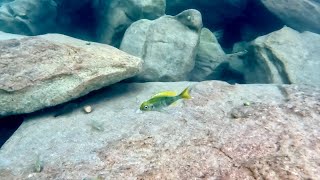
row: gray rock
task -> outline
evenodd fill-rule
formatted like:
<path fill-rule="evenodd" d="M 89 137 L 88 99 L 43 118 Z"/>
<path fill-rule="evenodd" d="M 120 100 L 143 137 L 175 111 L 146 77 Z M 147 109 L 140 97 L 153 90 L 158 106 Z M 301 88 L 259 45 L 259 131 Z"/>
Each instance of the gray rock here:
<path fill-rule="evenodd" d="M 202 28 L 201 19 L 201 13 L 195 10 L 187 10 L 176 16 L 162 16 L 162 17 L 152 21 L 148 20 L 140 20 L 134 23 L 127 29 L 120 47 L 120 49 L 135 56 L 140 57 L 144 60 L 143 71 L 134 79 L 138 81 L 179 81 L 188 80 L 189 74 L 194 67 L 197 45 L 198 47 L 199 35 L 198 29 Z M 189 19 L 189 23 L 185 22 Z"/>
<path fill-rule="evenodd" d="M 199 46 L 197 50 L 197 54 L 195 62 L 195 66 L 191 74 L 191 80 L 198 81 L 207 80 L 209 75 L 213 74 L 214 73 L 211 78 L 216 79 L 218 79 L 219 73 L 220 72 L 214 72 L 218 69 L 216 69 L 220 64 L 226 60 L 226 55 L 217 40 L 215 36 L 210 30 L 206 28 L 202 28 L 200 36 L 200 41 Z"/>
<path fill-rule="evenodd" d="M 70 114 L 53 118 L 51 112 L 30 116 L 0 150 L 0 176 L 4 179 L 85 179 L 94 178 L 109 179 L 240 179 L 319 179 L 320 175 L 319 159 L 320 155 L 319 145 L 320 129 L 319 125 L 320 113 L 320 89 L 305 86 L 287 85 L 235 85 L 214 81 L 208 81 L 195 84 L 190 82 L 168 83 L 120 84 L 112 86 L 84 101 L 82 105 L 91 105 L 95 111 L 87 115 L 79 109 Z M 152 112 L 136 113 L 140 103 L 159 91 L 172 90 L 179 92 L 189 84 L 193 87 L 191 93 L 193 99 L 180 102 L 177 106 L 172 106 L 161 112 Z M 42 170 L 39 174 L 33 171 L 36 162 L 41 162 Z"/>
<path fill-rule="evenodd" d="M 246 66 L 245 78 L 248 83 L 291 83 L 315 85 L 320 86 L 320 62 L 319 58 L 320 54 L 319 50 L 320 48 L 320 35 L 309 32 L 300 33 L 288 27 L 285 27 L 280 30 L 258 38 L 252 42 L 252 44 L 249 50 L 249 55 L 245 62 Z"/>
<path fill-rule="evenodd" d="M 19 34 L 31 35 L 35 35 L 45 33 L 53 30 L 54 28 L 55 21 L 57 14 L 57 9 L 55 1 L 51 0 L 16 0 L 11 2 L 3 4 L 0 8 L 0 30 L 2 31 Z"/>
<path fill-rule="evenodd" d="M 56 105 L 84 95 L 92 91 L 130 77 L 136 75 L 141 67 L 141 60 L 110 46 L 96 43 L 89 43 L 62 35 L 54 34 L 48 34 L 43 36 L 27 37 L 18 39 L 0 40 L 0 116 L 32 112 L 47 107 Z"/>
<path fill-rule="evenodd" d="M 140 19 L 149 19 L 153 20 L 165 14 L 166 0 L 109 0 L 107 1 L 103 1 L 97 4 L 97 11 L 99 11 L 98 16 L 98 21 L 99 26 L 97 30 L 98 37 L 98 41 L 101 42 L 114 45 L 115 46 L 119 46 L 123 35 L 126 29 L 134 22 Z"/>
<path fill-rule="evenodd" d="M 7 33 L 0 31 L 0 40 L 16 39 L 21 39 L 26 37 L 27 36 L 15 34 Z"/>
<path fill-rule="evenodd" d="M 320 33 L 320 23 L 319 19 L 320 15 L 320 1 L 316 0 L 301 0 L 297 1 L 277 0 L 260 0 L 269 10 L 281 19 L 289 26 L 297 30 L 302 31 L 310 31 L 318 33 Z"/>
<path fill-rule="evenodd" d="M 202 22 L 202 17 L 200 12 L 194 9 L 190 9 L 182 12 L 175 16 L 175 20 L 176 18 L 178 21 L 191 29 L 192 29 L 198 32 L 200 31 L 203 25 Z"/>

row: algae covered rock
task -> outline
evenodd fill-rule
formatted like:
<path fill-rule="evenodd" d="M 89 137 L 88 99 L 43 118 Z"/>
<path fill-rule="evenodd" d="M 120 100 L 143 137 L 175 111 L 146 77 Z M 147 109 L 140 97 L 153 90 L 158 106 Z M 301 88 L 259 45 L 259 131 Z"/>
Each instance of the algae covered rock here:
<path fill-rule="evenodd" d="M 249 48 L 248 58 L 245 61 L 246 70 L 245 71 L 245 78 L 247 83 L 284 83 L 288 84 L 292 83 L 314 85 L 320 86 L 320 59 L 319 61 L 320 53 L 320 35 L 308 31 L 300 33 L 288 27 L 281 28 L 282 29 L 260 37 L 254 40 Z"/>
<path fill-rule="evenodd" d="M 133 76 L 138 73 L 141 66 L 141 60 L 110 46 L 96 43 L 89 43 L 62 35 L 54 34 L 47 34 L 47 35 L 14 39 L 0 40 L 0 116 L 32 112 L 47 107 L 56 105 L 84 95 L 92 91 Z"/>
<path fill-rule="evenodd" d="M 189 9 L 175 16 L 163 16 L 155 20 L 140 20 L 134 23 L 127 29 L 120 47 L 120 49 L 135 56 L 140 57 L 144 60 L 143 69 L 134 79 L 138 81 L 179 81 L 188 80 L 189 74 L 194 67 L 196 52 L 198 46 L 199 36 L 199 32 L 202 26 L 201 14 L 198 10 Z"/>
<path fill-rule="evenodd" d="M 81 108 L 69 114 L 54 118 L 52 111 L 29 116 L 15 133 L 0 150 L 0 176 L 4 179 L 69 179 L 88 179 L 92 178 L 109 179 L 237 179 L 319 179 L 320 175 L 319 157 L 320 153 L 319 129 L 320 109 L 319 99 L 320 95 L 320 89 L 305 86 L 289 85 L 252 84 L 248 85 L 230 85 L 224 82 L 214 81 L 206 81 L 198 83 L 189 82 L 118 83 L 100 91 L 83 101 L 80 107 L 86 104 L 94 105 L 94 111 L 89 114 L 83 113 Z M 179 102 L 176 106 L 169 107 L 163 111 L 137 112 L 141 103 L 156 93 L 167 90 L 181 92 L 186 86 L 191 86 L 191 93 L 192 99 Z M 39 158 L 43 164 L 43 170 L 39 173 L 33 173 L 33 167 Z"/>

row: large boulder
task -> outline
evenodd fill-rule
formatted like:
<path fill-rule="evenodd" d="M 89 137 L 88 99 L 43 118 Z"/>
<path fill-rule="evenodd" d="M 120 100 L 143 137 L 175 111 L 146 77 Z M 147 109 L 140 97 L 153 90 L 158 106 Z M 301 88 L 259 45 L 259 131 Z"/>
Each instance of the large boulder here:
<path fill-rule="evenodd" d="M 98 26 L 97 31 L 98 37 L 97 41 L 109 44 L 111 44 L 115 46 L 119 46 L 123 35 L 126 29 L 134 22 L 140 19 L 149 19 L 153 20 L 165 14 L 166 0 L 106 0 L 96 4 L 96 8 L 98 12 Z"/>
<path fill-rule="evenodd" d="M 91 105 L 94 109 L 92 113 L 86 114 L 79 109 L 71 113 L 54 118 L 52 109 L 45 113 L 30 115 L 15 133 L 0 150 L 0 178 L 5 179 L 234 179 L 238 180 L 251 179 L 320 179 L 319 159 L 320 155 L 320 126 L 320 106 L 319 101 L 320 89 L 305 86 L 287 85 L 230 85 L 226 83 L 214 81 L 207 81 L 195 84 L 188 82 L 128 84 L 117 84 L 94 94 L 79 105 Z M 193 99 L 184 101 L 176 106 L 169 107 L 161 112 L 151 112 L 137 113 L 140 103 L 159 91 L 172 90 L 179 92 L 189 85 L 193 87 L 190 93 Z"/>
<path fill-rule="evenodd" d="M 316 85 L 320 86 L 320 58 L 320 35 L 311 32 L 307 32 L 300 33 L 288 27 L 281 28 L 282 29 L 258 38 L 251 43 L 248 56 L 245 62 L 246 69 L 245 74 L 246 83 L 285 83 L 289 84 L 293 83 L 302 84 Z"/>
<path fill-rule="evenodd" d="M 51 0 L 16 0 L 11 2 L 5 3 L 0 7 L 0 30 L 2 31 L 19 34 L 30 35 L 35 35 L 50 32 L 55 29 L 55 22 L 57 14 L 57 7 L 55 1 Z"/>
<path fill-rule="evenodd" d="M 310 31 L 318 33 L 320 33 L 320 23 L 319 19 L 320 15 L 320 1 L 316 0 L 300 0 L 296 1 L 280 0 L 260 0 L 268 9 L 282 20 L 287 25 L 297 30 L 302 31 Z"/>
<path fill-rule="evenodd" d="M 226 55 L 220 45 L 214 34 L 208 29 L 206 28 L 202 28 L 200 36 L 200 41 L 199 45 L 197 49 L 197 53 L 195 62 L 195 66 L 191 74 L 191 80 L 199 81 L 206 80 L 210 77 L 208 76 L 211 75 L 210 78 L 214 79 L 218 79 L 220 74 L 218 69 L 216 68 L 223 62 L 226 60 Z"/>
<path fill-rule="evenodd" d="M 141 60 L 110 46 L 96 43 L 91 43 L 58 34 L 49 34 L 41 36 L 29 37 L 15 39 L 0 40 L 0 116 L 32 112 L 47 107 L 56 105 L 84 95 L 92 91 L 133 76 L 137 74 L 141 67 Z"/>
<path fill-rule="evenodd" d="M 127 29 L 120 47 L 120 49 L 131 54 L 141 58 L 145 61 L 144 63 L 142 72 L 134 79 L 138 81 L 179 81 L 188 80 L 189 74 L 194 67 L 196 52 L 198 45 L 199 37 L 199 33 L 202 27 L 202 21 L 200 12 L 196 10 L 190 9 L 183 12 L 175 16 L 163 16 L 155 20 L 140 20 L 134 23 Z"/>

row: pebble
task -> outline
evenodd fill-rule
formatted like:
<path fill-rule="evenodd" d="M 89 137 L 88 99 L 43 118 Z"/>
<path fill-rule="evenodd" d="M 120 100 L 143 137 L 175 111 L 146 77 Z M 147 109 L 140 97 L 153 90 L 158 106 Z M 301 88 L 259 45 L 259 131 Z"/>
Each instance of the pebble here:
<path fill-rule="evenodd" d="M 90 106 L 84 106 L 83 109 L 85 113 L 91 113 L 92 111 L 92 107 Z"/>

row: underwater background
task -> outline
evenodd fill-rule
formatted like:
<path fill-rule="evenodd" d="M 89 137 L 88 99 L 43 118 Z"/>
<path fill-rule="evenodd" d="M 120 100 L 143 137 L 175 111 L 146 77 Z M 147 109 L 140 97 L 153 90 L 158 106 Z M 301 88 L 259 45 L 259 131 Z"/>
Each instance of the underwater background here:
<path fill-rule="evenodd" d="M 320 0 L 312 0 L 119 0 L 0 0 L 0 179 L 203 179 L 320 179 L 320 20 Z"/>

